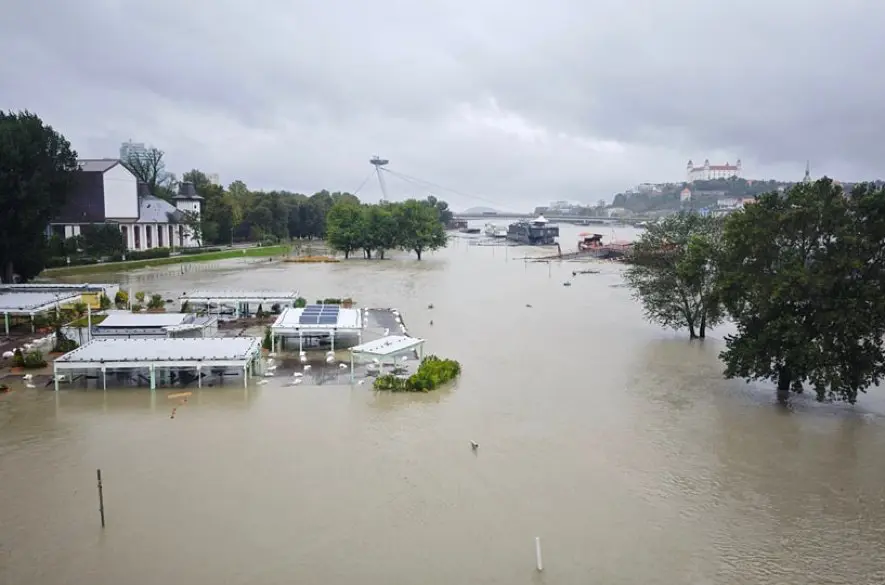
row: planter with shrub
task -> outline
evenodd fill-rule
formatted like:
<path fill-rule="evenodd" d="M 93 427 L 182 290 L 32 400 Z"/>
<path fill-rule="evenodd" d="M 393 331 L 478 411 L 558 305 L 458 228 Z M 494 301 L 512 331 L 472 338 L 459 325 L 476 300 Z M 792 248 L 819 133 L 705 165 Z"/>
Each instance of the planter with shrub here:
<path fill-rule="evenodd" d="M 377 377 L 373 385 L 376 390 L 386 390 L 396 392 L 428 392 L 454 379 L 460 374 L 461 366 L 456 360 L 444 359 L 431 355 L 424 358 L 415 374 L 405 378 L 390 374 Z"/>

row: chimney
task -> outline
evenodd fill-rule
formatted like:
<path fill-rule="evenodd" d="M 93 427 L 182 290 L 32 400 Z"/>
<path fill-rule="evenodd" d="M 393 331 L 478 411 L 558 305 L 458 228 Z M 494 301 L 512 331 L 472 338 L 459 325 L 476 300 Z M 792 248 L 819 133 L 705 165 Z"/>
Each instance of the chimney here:
<path fill-rule="evenodd" d="M 149 188 L 147 184 L 143 182 L 139 182 L 137 186 L 137 193 L 139 198 L 147 197 L 152 195 Z"/>

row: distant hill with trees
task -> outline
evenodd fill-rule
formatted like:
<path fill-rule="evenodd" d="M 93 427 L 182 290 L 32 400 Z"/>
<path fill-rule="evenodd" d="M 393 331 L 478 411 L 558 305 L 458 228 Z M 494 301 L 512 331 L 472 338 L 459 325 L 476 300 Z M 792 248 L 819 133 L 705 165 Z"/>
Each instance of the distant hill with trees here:
<path fill-rule="evenodd" d="M 782 187 L 786 189 L 795 184 L 769 180 L 751 180 L 739 178 L 731 178 L 665 185 L 659 192 L 646 192 L 620 193 L 615 196 L 611 207 L 624 208 L 635 213 L 642 213 L 685 209 L 696 210 L 715 206 L 718 200 L 726 198 L 737 198 L 750 197 L 763 193 L 775 191 Z M 680 201 L 681 193 L 687 187 L 692 191 L 691 202 L 684 204 Z"/>

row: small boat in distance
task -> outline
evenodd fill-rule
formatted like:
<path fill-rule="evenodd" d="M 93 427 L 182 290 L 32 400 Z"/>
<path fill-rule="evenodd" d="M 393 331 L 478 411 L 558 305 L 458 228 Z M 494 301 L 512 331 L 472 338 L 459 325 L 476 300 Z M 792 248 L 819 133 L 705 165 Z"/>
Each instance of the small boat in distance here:
<path fill-rule="evenodd" d="M 507 238 L 507 230 L 499 227 L 492 223 L 487 223 L 484 228 L 484 235 L 488 237 L 497 238 Z"/>
<path fill-rule="evenodd" d="M 465 227 L 461 229 L 460 228 L 460 233 L 469 234 L 478 234 L 481 232 L 480 228 L 473 228 Z"/>

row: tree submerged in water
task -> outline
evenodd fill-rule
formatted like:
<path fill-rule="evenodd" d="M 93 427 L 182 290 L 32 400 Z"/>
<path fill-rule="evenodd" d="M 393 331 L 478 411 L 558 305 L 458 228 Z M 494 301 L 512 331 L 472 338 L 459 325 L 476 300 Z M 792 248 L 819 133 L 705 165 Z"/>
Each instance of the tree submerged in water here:
<path fill-rule="evenodd" d="M 726 348 L 721 355 L 729 378 L 776 381 L 778 402 L 787 403 L 790 391 L 801 393 L 806 382 L 814 389 L 818 400 L 843 400 L 854 404 L 859 393 L 879 381 L 885 369 L 883 346 L 885 324 L 885 190 L 864 184 L 856 186 L 849 197 L 828 178 L 797 185 L 785 192 L 760 195 L 756 203 L 729 217 L 724 230 L 724 250 L 720 264 L 720 290 L 724 304 L 737 326 L 737 334 L 726 336 Z"/>
<path fill-rule="evenodd" d="M 704 338 L 708 327 L 714 327 L 722 321 L 721 305 L 716 290 L 716 263 L 720 248 L 722 222 L 719 218 L 701 216 L 695 213 L 682 213 L 665 218 L 657 223 L 650 225 L 633 247 L 630 266 L 625 273 L 626 282 L 633 289 L 634 297 L 640 301 L 647 319 L 677 330 L 687 328 L 691 339 Z"/>
<path fill-rule="evenodd" d="M 376 390 L 385 390 L 397 392 L 401 391 L 412 392 L 428 392 L 454 379 L 460 374 L 461 368 L 460 363 L 455 360 L 444 359 L 431 355 L 424 358 L 415 374 L 405 378 L 390 374 L 381 376 L 376 379 L 373 385 Z"/>

